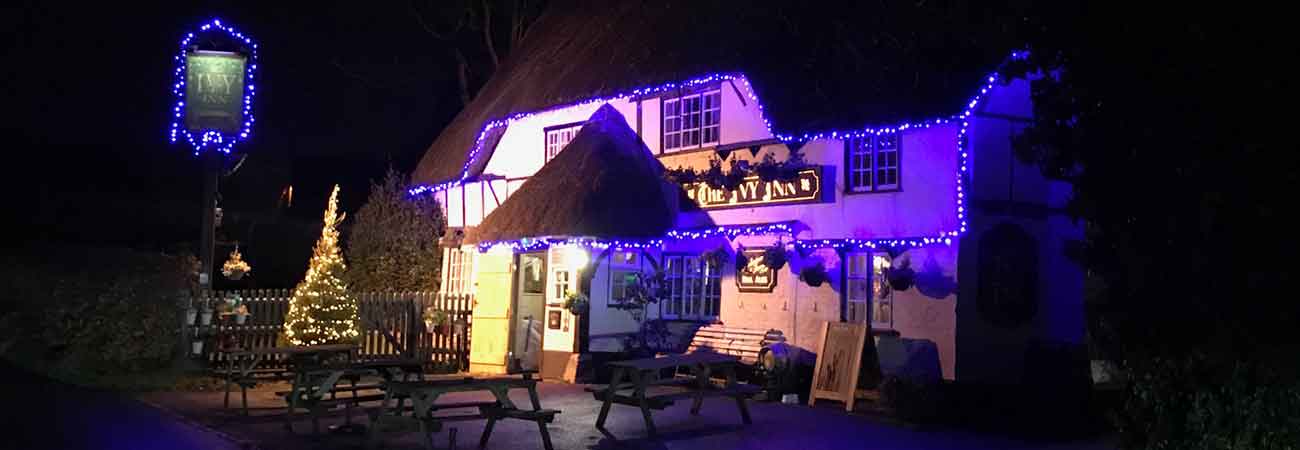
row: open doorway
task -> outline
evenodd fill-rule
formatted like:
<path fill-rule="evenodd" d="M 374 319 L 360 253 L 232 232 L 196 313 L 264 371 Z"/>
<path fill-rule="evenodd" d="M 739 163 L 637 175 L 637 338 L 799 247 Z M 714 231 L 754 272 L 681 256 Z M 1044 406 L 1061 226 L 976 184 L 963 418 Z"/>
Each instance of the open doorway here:
<path fill-rule="evenodd" d="M 542 252 L 522 253 L 518 255 L 517 281 L 514 312 L 511 325 L 512 338 L 510 367 L 514 370 L 534 371 L 539 370 L 545 311 L 546 275 L 546 252 Z"/>

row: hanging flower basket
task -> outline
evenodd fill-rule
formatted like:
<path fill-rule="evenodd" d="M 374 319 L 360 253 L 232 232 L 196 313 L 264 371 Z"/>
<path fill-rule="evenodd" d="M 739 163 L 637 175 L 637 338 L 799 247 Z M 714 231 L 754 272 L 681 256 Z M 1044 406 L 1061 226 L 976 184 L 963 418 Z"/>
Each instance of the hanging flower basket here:
<path fill-rule="evenodd" d="M 787 261 L 787 256 L 783 243 L 777 241 L 777 243 L 766 249 L 764 253 L 764 264 L 773 270 L 779 270 L 783 268 Z"/>
<path fill-rule="evenodd" d="M 230 280 L 241 280 L 245 274 L 251 272 L 251 268 L 246 262 L 242 260 L 242 256 L 238 249 L 238 245 L 231 253 L 228 260 L 223 265 L 222 270 L 222 274 Z"/>
<path fill-rule="evenodd" d="M 905 291 L 913 286 L 915 279 L 915 274 L 907 260 L 903 260 L 900 264 L 896 264 L 888 270 L 887 277 L 888 282 L 891 288 L 896 291 Z"/>
<path fill-rule="evenodd" d="M 827 279 L 827 273 L 824 265 L 821 261 L 817 263 L 803 267 L 800 272 L 800 279 L 810 286 L 813 287 L 820 287 Z"/>
<path fill-rule="evenodd" d="M 580 293 L 570 292 L 566 295 L 564 306 L 564 308 L 574 315 L 581 316 L 586 315 L 589 310 L 589 300 L 587 296 Z"/>
<path fill-rule="evenodd" d="M 714 266 L 721 267 L 725 262 L 727 255 L 727 249 L 723 247 L 719 247 L 715 249 L 707 251 L 701 254 L 701 258 L 705 261 Z"/>

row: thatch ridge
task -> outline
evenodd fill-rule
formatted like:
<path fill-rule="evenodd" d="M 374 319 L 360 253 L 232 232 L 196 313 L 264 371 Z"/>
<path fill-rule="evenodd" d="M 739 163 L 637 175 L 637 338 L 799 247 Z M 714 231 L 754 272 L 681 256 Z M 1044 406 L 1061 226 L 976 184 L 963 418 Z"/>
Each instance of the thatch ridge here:
<path fill-rule="evenodd" d="M 799 3 L 773 2 L 740 3 L 710 0 L 606 1 L 559 0 L 534 24 L 526 40 L 505 61 L 472 102 L 438 135 L 412 175 L 415 183 L 431 183 L 458 179 L 479 133 L 489 121 L 603 95 L 720 72 L 744 73 L 755 87 L 774 126 L 786 133 L 856 128 L 953 115 L 1012 47 L 996 30 L 984 29 L 979 16 L 988 12 L 965 7 L 862 2 L 847 9 L 814 8 Z M 476 175 L 493 151 L 488 145 L 471 165 L 470 175 Z M 814 65 L 811 61 L 835 61 Z"/>

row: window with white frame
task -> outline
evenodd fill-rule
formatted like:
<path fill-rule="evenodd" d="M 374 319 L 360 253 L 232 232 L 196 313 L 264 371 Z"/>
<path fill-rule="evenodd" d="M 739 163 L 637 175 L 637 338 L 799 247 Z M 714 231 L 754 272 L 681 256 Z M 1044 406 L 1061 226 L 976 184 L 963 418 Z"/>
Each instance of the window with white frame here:
<path fill-rule="evenodd" d="M 662 313 L 669 318 L 704 320 L 717 318 L 720 310 L 721 290 L 721 277 L 722 267 L 698 256 L 680 255 L 667 255 L 664 259 L 665 278 L 669 288 L 669 297 Z"/>
<path fill-rule="evenodd" d="M 566 270 L 554 270 L 554 280 L 552 297 L 552 301 L 563 301 L 571 290 L 570 285 L 570 272 Z"/>
<path fill-rule="evenodd" d="M 899 137 L 897 133 L 884 134 L 850 138 L 846 140 L 846 172 L 848 189 L 853 192 L 890 191 L 899 189 L 900 166 L 899 149 Z"/>
<path fill-rule="evenodd" d="M 873 329 L 893 329 L 892 292 L 886 280 L 886 273 L 890 265 L 890 258 L 887 253 L 851 252 L 846 255 L 846 303 L 845 320 L 852 323 L 870 323 Z"/>
<path fill-rule="evenodd" d="M 628 251 L 614 251 L 610 256 L 610 292 L 608 306 L 621 305 L 627 300 L 627 287 L 630 283 L 630 277 L 639 276 L 642 268 L 639 251 L 632 250 Z"/>
<path fill-rule="evenodd" d="M 548 128 L 545 131 L 545 162 L 552 160 L 578 133 L 584 124 L 578 123 L 576 124 L 566 125 Z"/>
<path fill-rule="evenodd" d="M 715 89 L 662 100 L 662 109 L 663 151 L 698 148 L 708 144 L 717 144 L 720 140 L 721 91 Z"/>
<path fill-rule="evenodd" d="M 443 292 L 453 294 L 458 294 L 469 293 L 470 288 L 469 281 L 472 265 L 472 256 L 469 251 L 455 248 L 447 250 L 446 284 L 443 288 Z"/>

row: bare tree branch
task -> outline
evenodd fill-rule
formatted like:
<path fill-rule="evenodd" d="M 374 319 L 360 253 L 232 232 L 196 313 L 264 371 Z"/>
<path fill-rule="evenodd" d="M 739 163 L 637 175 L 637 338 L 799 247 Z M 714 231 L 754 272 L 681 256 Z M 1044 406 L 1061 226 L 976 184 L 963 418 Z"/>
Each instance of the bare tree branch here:
<path fill-rule="evenodd" d="M 489 0 L 482 0 L 483 12 L 483 24 L 482 31 L 486 47 L 488 51 L 494 70 L 499 64 L 499 57 L 496 50 L 492 34 L 491 19 L 492 21 L 491 6 Z"/>
<path fill-rule="evenodd" d="M 452 50 L 457 62 L 457 75 L 460 92 L 460 97 L 463 105 L 468 106 L 472 99 L 472 95 L 470 91 L 468 77 L 469 65 L 463 53 L 460 49 L 453 46 Z"/>

